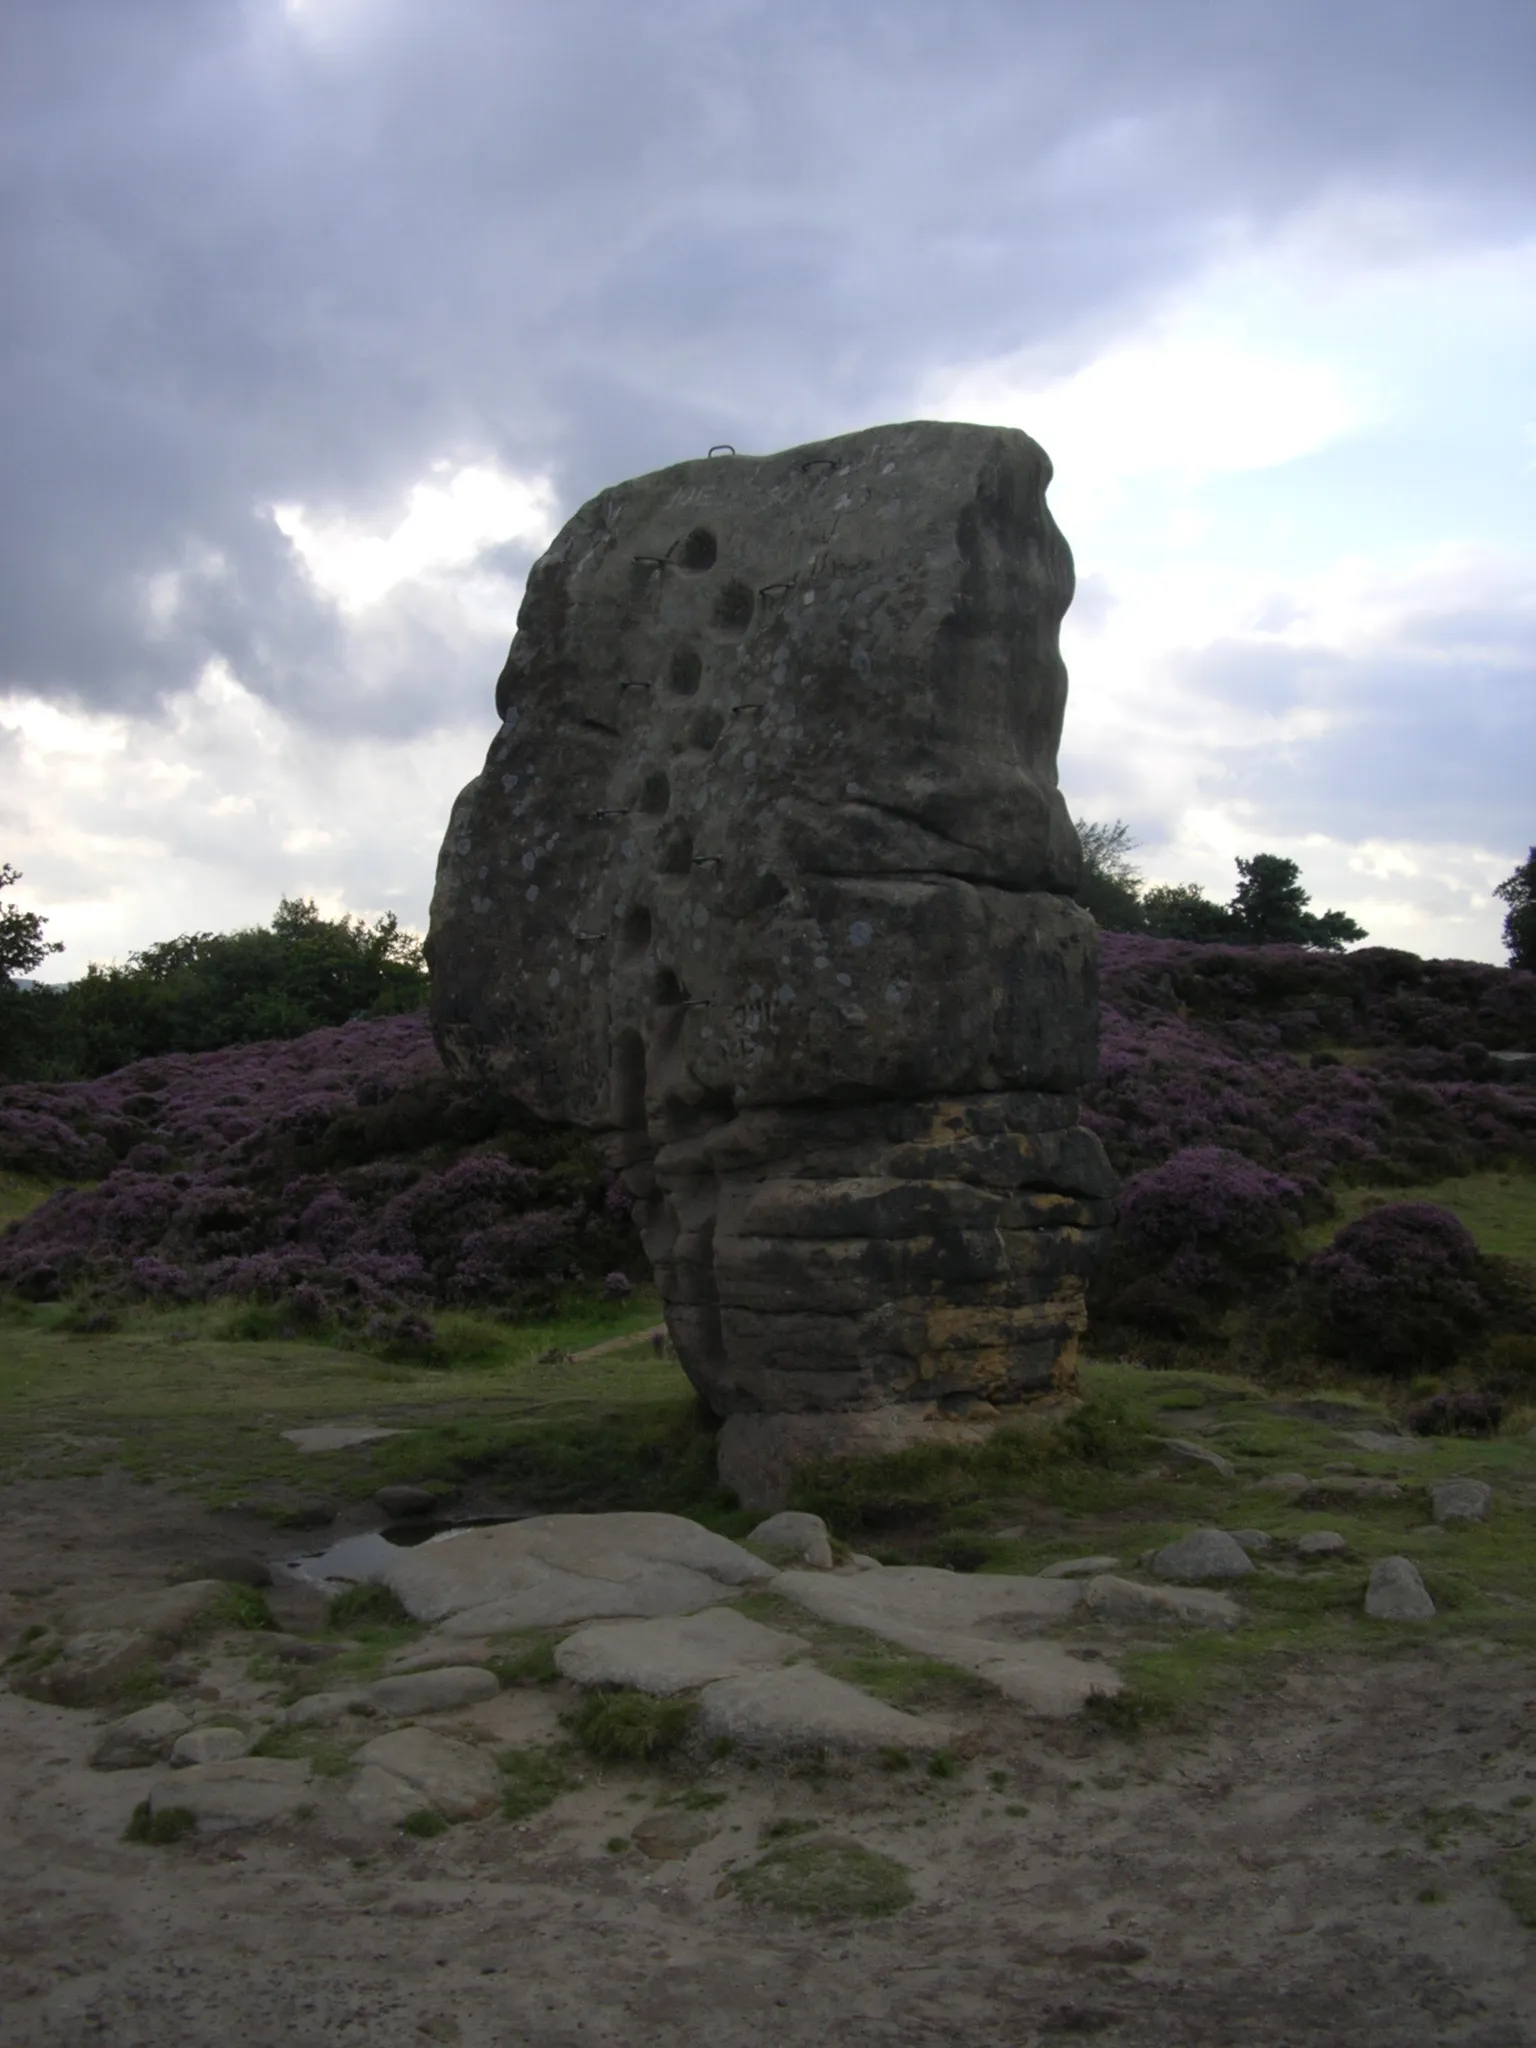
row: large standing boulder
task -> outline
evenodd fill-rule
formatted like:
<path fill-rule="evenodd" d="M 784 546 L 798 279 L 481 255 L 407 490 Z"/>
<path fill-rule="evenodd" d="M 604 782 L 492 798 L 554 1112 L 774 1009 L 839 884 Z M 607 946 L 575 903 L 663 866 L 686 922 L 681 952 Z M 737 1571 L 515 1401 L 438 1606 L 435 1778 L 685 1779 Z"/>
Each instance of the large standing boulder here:
<path fill-rule="evenodd" d="M 1067 686 L 1057 631 L 1072 590 L 1071 556 L 1046 507 L 1047 456 L 1014 430 L 914 422 L 766 456 L 686 463 L 604 491 L 576 514 L 533 570 L 497 698 L 502 720 L 482 773 L 457 800 L 441 856 L 429 944 L 438 1035 L 449 1064 L 480 1073 L 539 1116 L 606 1133 L 632 1194 L 682 1365 L 729 1427 L 722 1451 L 751 1471 L 755 1419 L 905 1409 L 924 1420 L 1017 1403 L 1072 1383 L 1085 1276 L 1109 1220 L 1114 1181 L 1097 1141 L 1077 1124 L 1077 1089 L 1094 1071 L 1096 990 L 1093 923 L 1072 900 L 1081 858 L 1054 767 Z"/>

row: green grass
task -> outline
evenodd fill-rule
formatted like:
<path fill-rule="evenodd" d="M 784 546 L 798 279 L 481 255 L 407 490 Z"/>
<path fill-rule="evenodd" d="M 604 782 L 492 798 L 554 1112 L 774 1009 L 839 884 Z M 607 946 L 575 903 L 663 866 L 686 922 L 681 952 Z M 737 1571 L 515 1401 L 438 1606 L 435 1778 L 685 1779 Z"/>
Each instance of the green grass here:
<path fill-rule="evenodd" d="M 326 1613 L 326 1628 L 333 1633 L 355 1633 L 361 1629 L 398 1629 L 411 1625 L 411 1617 L 397 1596 L 386 1586 L 364 1583 L 347 1587 L 332 1600 Z"/>
<path fill-rule="evenodd" d="M 543 1685 L 557 1682 L 560 1675 L 554 1660 L 554 1648 L 562 1638 L 562 1631 L 553 1631 L 518 1640 L 489 1661 L 489 1667 L 503 1687 Z"/>
<path fill-rule="evenodd" d="M 1428 1202 L 1449 1209 L 1462 1220 L 1484 1253 L 1536 1263 L 1536 1172 L 1516 1166 L 1410 1187 L 1352 1187 L 1337 1190 L 1338 1215 L 1309 1235 L 1309 1248 L 1316 1248 L 1369 1208 L 1385 1202 Z"/>
<path fill-rule="evenodd" d="M 851 1914 L 869 1918 L 890 1916 L 914 1902 L 908 1870 L 896 1860 L 852 1842 L 824 1838 L 774 1849 L 734 1878 L 735 1888 L 747 1900 L 804 1916 Z"/>
<path fill-rule="evenodd" d="M 577 1740 L 592 1755 L 604 1761 L 641 1762 L 667 1755 L 679 1747 L 686 1737 L 698 1708 L 691 1702 L 673 1699 L 658 1699 L 636 1690 L 592 1691 L 563 1720 Z"/>
<path fill-rule="evenodd" d="M 421 1808 L 407 1815 L 398 1823 L 400 1831 L 415 1838 L 425 1840 L 432 1839 L 448 1831 L 451 1823 L 442 1815 L 431 1808 Z"/>
<path fill-rule="evenodd" d="M 31 1177 L 12 1171 L 0 1170 L 0 1230 L 30 1214 L 64 1183 Z"/>
<path fill-rule="evenodd" d="M 268 1504 L 275 1519 L 299 1499 L 364 1497 L 389 1478 L 452 1481 L 506 1461 L 509 1483 L 540 1463 L 537 1443 L 547 1436 L 555 1444 L 553 1493 L 580 1493 L 580 1462 L 587 1451 L 602 1462 L 601 1485 L 619 1484 L 627 1457 L 639 1458 L 642 1491 L 662 1492 L 670 1482 L 654 1469 L 696 1430 L 692 1392 L 674 1359 L 658 1357 L 639 1334 L 655 1320 L 655 1304 L 581 1305 L 564 1319 L 512 1326 L 481 1318 L 449 1319 L 453 1330 L 475 1322 L 496 1354 L 469 1365 L 404 1365 L 320 1342 L 238 1341 L 224 1334 L 229 1309 L 129 1310 L 117 1330 L 80 1334 L 68 1329 L 72 1304 L 30 1305 L 0 1302 L 0 1477 L 79 1477 L 115 1462 L 135 1478 L 184 1484 L 213 1506 L 250 1498 Z M 302 1454 L 282 1439 L 286 1428 L 337 1419 L 359 1419 L 412 1432 L 408 1437 L 330 1454 Z M 572 1362 L 544 1357 L 619 1336 L 636 1340 L 597 1359 Z M 689 1496 L 702 1490 L 697 1469 L 673 1489 Z"/>
<path fill-rule="evenodd" d="M 189 1809 L 176 1807 L 163 1808 L 152 1811 L 147 1799 L 135 1807 L 123 1835 L 124 1841 L 151 1846 L 167 1846 L 183 1839 L 196 1831 L 196 1815 Z"/>
<path fill-rule="evenodd" d="M 914 1712 L 938 1712 L 978 1707 L 994 1697 L 992 1690 L 971 1674 L 936 1659 L 911 1654 L 872 1640 L 870 1647 L 851 1654 L 837 1654 L 834 1648 L 817 1659 L 824 1670 L 897 1708 Z"/>

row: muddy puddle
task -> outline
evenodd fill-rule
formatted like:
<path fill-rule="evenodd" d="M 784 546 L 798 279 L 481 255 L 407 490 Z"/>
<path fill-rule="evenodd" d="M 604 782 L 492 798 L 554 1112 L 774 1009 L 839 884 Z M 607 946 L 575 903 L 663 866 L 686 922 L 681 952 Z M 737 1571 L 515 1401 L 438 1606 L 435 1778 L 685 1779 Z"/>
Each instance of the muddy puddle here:
<path fill-rule="evenodd" d="M 417 1519 L 397 1521 L 377 1530 L 340 1538 L 322 1550 L 304 1553 L 271 1564 L 274 1578 L 280 1582 L 333 1585 L 357 1584 L 375 1579 L 398 1550 L 447 1541 L 472 1529 L 526 1519 L 518 1514 L 463 1518 L 456 1521 Z"/>

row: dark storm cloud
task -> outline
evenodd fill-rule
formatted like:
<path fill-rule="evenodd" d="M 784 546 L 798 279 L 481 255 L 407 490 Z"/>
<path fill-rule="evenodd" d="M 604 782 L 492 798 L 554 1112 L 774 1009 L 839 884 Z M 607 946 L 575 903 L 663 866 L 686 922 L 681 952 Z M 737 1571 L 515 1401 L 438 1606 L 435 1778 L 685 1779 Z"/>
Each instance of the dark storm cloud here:
<path fill-rule="evenodd" d="M 313 0 L 291 17 L 276 0 L 14 0 L 1 31 L 5 504 L 0 511 L 0 685 L 98 706 L 140 707 L 222 654 L 250 687 L 306 720 L 394 732 L 436 722 L 486 680 L 429 672 L 453 656 L 423 627 L 393 676 L 353 677 L 354 646 L 265 513 L 287 499 L 386 523 L 433 459 L 486 457 L 554 475 L 565 510 L 606 481 L 731 440 L 760 447 L 883 416 L 932 364 L 1027 347 L 1061 368 L 1238 233 L 1348 190 L 1411 200 L 1456 239 L 1516 233 L 1536 213 L 1536 18 L 1526 4 L 1369 4 L 986 0 L 826 6 L 825 0 L 548 0 L 509 8 L 503 0 Z M 152 616 L 147 579 L 182 576 L 175 612 Z"/>

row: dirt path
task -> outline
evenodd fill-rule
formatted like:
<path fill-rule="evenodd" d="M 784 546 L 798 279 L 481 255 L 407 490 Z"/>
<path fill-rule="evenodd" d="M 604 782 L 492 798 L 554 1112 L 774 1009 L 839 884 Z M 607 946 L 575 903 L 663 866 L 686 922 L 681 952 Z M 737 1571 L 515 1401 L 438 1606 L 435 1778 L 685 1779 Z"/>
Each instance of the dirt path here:
<path fill-rule="evenodd" d="M 1312 2048 L 1521 2048 L 1536 2041 L 1536 1942 L 1499 1893 L 1536 1798 L 1536 1673 L 1465 1638 L 1394 1660 L 1298 1668 L 1274 1692 L 1242 1701 L 1197 1740 L 996 1727 L 958 1780 L 859 1769 L 819 1776 L 716 1766 L 715 1836 L 677 1862 L 606 1848 L 657 1795 L 656 1780 L 610 1770 L 523 1826 L 484 1821 L 424 1842 L 365 1829 L 326 1788 L 310 1817 L 270 1830 L 150 1849 L 120 1839 L 143 1774 L 86 1768 L 99 1719 L 0 1693 L 0 2034 L 8 2048 L 165 2048 L 270 2048 L 674 2044 L 689 2048 L 1042 2044 L 1084 2036 L 1146 2048 Z M 87 1592 L 157 1586 L 178 1562 L 251 1542 L 256 1531 L 112 1477 L 16 1487 L 0 1513 L 5 1625 Z M 723 1880 L 773 1820 L 802 1819 L 895 1856 L 911 1871 L 917 1903 L 888 1921 L 792 1920 L 744 1902 Z"/>

